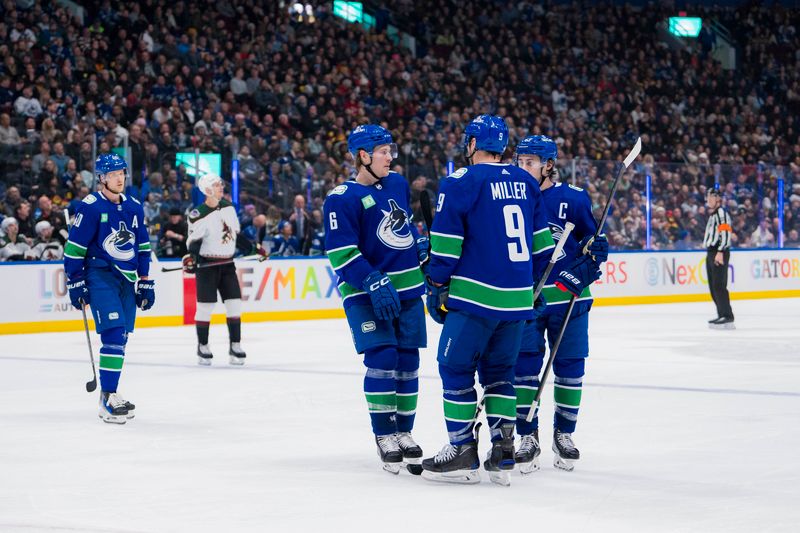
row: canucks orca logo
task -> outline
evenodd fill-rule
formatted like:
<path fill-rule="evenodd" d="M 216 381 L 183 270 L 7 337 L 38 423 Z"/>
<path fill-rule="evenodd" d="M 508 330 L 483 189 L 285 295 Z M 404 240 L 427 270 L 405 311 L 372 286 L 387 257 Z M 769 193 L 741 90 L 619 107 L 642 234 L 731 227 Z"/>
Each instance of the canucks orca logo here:
<path fill-rule="evenodd" d="M 127 261 L 133 259 L 135 255 L 134 244 L 135 246 L 135 235 L 127 227 L 125 222 L 120 221 L 118 230 L 113 230 L 103 241 L 103 249 L 113 258 L 122 261 Z"/>
<path fill-rule="evenodd" d="M 391 248 L 396 249 L 406 249 L 412 246 L 414 241 L 408 222 L 408 214 L 392 199 L 389 200 L 390 211 L 380 210 L 385 215 L 378 226 L 377 235 L 382 242 Z"/>
<path fill-rule="evenodd" d="M 559 225 L 555 223 L 548 223 L 553 239 L 556 244 L 560 241 L 563 236 L 564 228 Z M 559 255 L 556 259 L 557 262 L 567 255 L 564 248 L 563 246 Z"/>

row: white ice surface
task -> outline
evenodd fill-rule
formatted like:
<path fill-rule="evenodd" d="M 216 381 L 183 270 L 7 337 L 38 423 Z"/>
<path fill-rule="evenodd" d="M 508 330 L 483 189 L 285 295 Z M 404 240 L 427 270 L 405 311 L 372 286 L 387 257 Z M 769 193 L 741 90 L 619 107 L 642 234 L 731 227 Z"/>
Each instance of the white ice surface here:
<path fill-rule="evenodd" d="M 576 442 L 583 456 L 572 473 L 553 470 L 551 449 L 552 386 L 544 396 L 542 471 L 524 478 L 515 473 L 509 489 L 489 483 L 486 473 L 478 486 L 439 485 L 403 473 L 395 477 L 380 470 L 362 392 L 363 370 L 343 320 L 242 325 L 247 366 L 235 369 L 227 364 L 225 326 L 212 327 L 212 347 L 217 354 L 211 369 L 196 366 L 193 327 L 140 329 L 130 339 L 120 391 L 137 405 L 137 418 L 124 426 L 105 425 L 96 417 L 97 396 L 83 390 L 91 375 L 83 332 L 0 337 L 0 531 L 402 531 L 406 532 L 537 531 L 800 531 L 800 299 L 734 301 L 738 330 L 710 332 L 705 321 L 713 315 L 710 303 L 594 309 L 591 320 L 591 349 Z M 446 442 L 435 356 L 440 327 L 429 320 L 430 347 L 422 352 L 420 395 L 415 436 L 429 457 Z"/>

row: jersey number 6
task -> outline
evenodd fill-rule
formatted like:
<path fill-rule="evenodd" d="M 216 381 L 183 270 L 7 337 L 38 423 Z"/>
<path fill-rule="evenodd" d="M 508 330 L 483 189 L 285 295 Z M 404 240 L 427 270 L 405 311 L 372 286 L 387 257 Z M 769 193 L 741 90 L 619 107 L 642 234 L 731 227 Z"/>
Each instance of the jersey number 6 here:
<path fill-rule="evenodd" d="M 526 241 L 524 217 L 520 205 L 512 205 L 503 206 L 503 212 L 505 225 L 506 235 L 515 241 L 508 243 L 508 252 L 510 261 L 515 262 L 531 261 L 531 255 Z"/>
<path fill-rule="evenodd" d="M 329 215 L 329 226 L 331 230 L 335 230 L 338 228 L 338 224 L 335 212 L 331 212 Z"/>

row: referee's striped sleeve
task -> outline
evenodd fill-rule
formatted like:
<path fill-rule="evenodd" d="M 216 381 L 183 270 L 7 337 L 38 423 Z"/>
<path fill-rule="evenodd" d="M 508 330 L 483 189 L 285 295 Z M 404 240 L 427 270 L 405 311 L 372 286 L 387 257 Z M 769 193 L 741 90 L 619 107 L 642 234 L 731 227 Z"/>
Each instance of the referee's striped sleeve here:
<path fill-rule="evenodd" d="M 726 210 L 721 208 L 718 210 L 719 222 L 718 230 L 719 238 L 717 245 L 717 250 L 722 251 L 730 249 L 731 245 L 732 225 L 732 221 L 730 216 Z"/>

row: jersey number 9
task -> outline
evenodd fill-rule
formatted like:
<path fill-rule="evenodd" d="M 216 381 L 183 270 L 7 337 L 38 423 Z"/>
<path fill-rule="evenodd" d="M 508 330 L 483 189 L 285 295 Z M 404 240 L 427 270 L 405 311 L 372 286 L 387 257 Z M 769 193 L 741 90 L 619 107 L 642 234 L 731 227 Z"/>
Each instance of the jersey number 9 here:
<path fill-rule="evenodd" d="M 508 243 L 508 252 L 510 261 L 515 262 L 531 261 L 531 255 L 526 241 L 524 217 L 520 205 L 512 205 L 503 206 L 503 211 L 506 234 L 513 241 Z"/>

